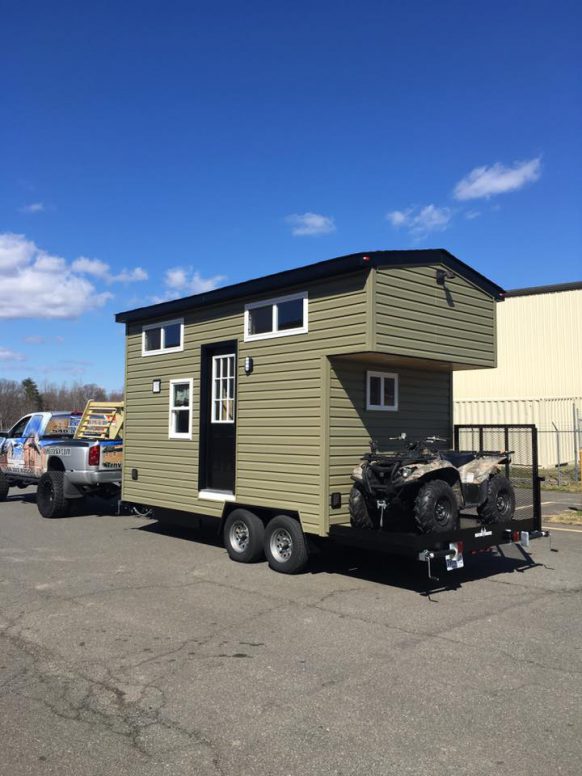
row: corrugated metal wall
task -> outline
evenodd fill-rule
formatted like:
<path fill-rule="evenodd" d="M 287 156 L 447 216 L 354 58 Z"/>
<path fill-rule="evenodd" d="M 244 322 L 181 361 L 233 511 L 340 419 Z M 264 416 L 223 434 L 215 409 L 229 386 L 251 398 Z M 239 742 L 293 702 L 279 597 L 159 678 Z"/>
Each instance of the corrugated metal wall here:
<path fill-rule="evenodd" d="M 552 467 L 558 463 L 574 463 L 574 417 L 573 406 L 582 417 L 582 396 L 574 397 L 531 399 L 471 399 L 454 401 L 454 424 L 514 424 L 535 424 L 538 428 L 539 462 L 541 467 Z M 558 434 L 560 449 L 560 460 L 558 460 Z M 554 430 L 553 422 L 559 431 Z M 579 435 L 578 440 L 582 443 Z"/>
<path fill-rule="evenodd" d="M 457 400 L 478 399 L 548 398 L 582 396 L 582 289 L 508 298 L 497 306 L 497 368 L 488 370 L 456 371 L 454 379 L 454 395 Z"/>

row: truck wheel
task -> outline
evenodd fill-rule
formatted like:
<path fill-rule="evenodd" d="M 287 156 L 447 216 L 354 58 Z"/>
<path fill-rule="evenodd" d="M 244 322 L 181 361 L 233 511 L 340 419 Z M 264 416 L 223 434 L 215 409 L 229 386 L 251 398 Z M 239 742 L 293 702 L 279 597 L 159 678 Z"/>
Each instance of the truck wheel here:
<path fill-rule="evenodd" d="M 291 574 L 298 573 L 304 570 L 308 561 L 308 554 L 306 540 L 298 520 L 286 515 L 278 515 L 267 524 L 264 540 L 264 551 L 269 565 L 273 570 L 283 573 Z"/>
<path fill-rule="evenodd" d="M 477 511 L 482 524 L 489 525 L 511 520 L 515 511 L 515 493 L 512 485 L 508 478 L 500 474 L 496 474 L 489 479 L 487 493 L 487 498 L 485 502 L 479 506 Z"/>
<path fill-rule="evenodd" d="M 70 501 L 65 497 L 64 488 L 64 472 L 60 471 L 51 471 L 43 474 L 39 481 L 37 491 L 37 506 L 40 513 L 43 517 L 52 518 L 64 517 L 69 513 Z"/>
<path fill-rule="evenodd" d="M 263 547 L 265 528 L 261 519 L 253 513 L 244 509 L 235 509 L 226 519 L 224 527 L 224 544 L 230 558 L 236 562 L 247 563 L 253 563 L 263 559 Z"/>
<path fill-rule="evenodd" d="M 8 494 L 10 485 L 5 475 L 0 472 L 0 502 L 5 500 Z"/>
<path fill-rule="evenodd" d="M 350 491 L 349 500 L 349 509 L 351 525 L 355 528 L 373 529 L 375 525 L 370 515 L 365 496 L 361 487 L 355 484 Z"/>
<path fill-rule="evenodd" d="M 414 503 L 414 516 L 417 528 L 423 534 L 434 532 L 447 532 L 457 527 L 458 508 L 456 496 L 450 485 L 441 479 L 432 480 L 421 486 Z"/>

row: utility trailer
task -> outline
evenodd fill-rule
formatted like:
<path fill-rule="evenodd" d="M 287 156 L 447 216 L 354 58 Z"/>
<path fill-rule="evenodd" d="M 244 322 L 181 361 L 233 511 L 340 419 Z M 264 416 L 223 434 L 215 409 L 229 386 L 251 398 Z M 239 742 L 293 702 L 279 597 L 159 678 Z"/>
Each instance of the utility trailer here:
<path fill-rule="evenodd" d="M 476 517 L 465 514 L 453 532 L 417 535 L 414 530 L 361 532 L 350 525 L 351 473 L 371 439 L 385 440 L 406 430 L 410 438 L 452 437 L 452 374 L 454 370 L 496 367 L 495 307 L 503 298 L 503 289 L 443 249 L 411 251 L 381 251 L 348 255 L 207 292 L 117 314 L 116 320 L 126 326 L 126 406 L 122 500 L 152 506 L 154 518 L 187 524 L 199 516 L 215 517 L 231 559 L 250 563 L 266 557 L 272 569 L 290 574 L 306 567 L 310 547 L 324 539 L 385 550 L 428 561 L 447 556 L 451 567 L 461 564 L 459 541 L 464 553 L 518 538 L 524 543 L 541 532 L 540 515 L 516 505 L 516 523 L 483 530 Z M 484 432 L 476 441 L 460 439 L 455 450 L 509 450 L 504 441 L 486 440 Z"/>

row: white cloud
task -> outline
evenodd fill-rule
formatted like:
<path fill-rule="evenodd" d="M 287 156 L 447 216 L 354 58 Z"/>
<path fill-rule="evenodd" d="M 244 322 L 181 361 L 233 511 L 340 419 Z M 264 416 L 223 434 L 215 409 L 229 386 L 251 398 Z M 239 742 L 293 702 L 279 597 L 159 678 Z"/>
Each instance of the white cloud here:
<path fill-rule="evenodd" d="M 23 337 L 22 341 L 27 344 L 34 345 L 40 345 L 47 344 L 53 341 L 57 344 L 61 344 L 65 339 L 61 336 L 48 337 L 40 335 L 32 335 L 30 336 Z"/>
<path fill-rule="evenodd" d="M 453 216 L 453 212 L 450 208 L 444 207 L 438 207 L 433 204 L 429 204 L 421 208 L 409 208 L 405 210 L 398 210 L 392 211 L 386 214 L 386 219 L 391 223 L 394 228 L 398 228 L 405 227 L 414 237 L 421 238 L 434 231 L 444 231 L 449 225 Z"/>
<path fill-rule="evenodd" d="M 150 299 L 154 303 L 158 303 L 185 296 L 208 292 L 214 290 L 224 282 L 227 278 L 223 275 L 216 275 L 205 278 L 198 271 L 191 268 L 175 267 L 167 270 L 164 276 L 165 292 Z"/>
<path fill-rule="evenodd" d="M 125 283 L 132 282 L 143 281 L 148 279 L 148 274 L 142 267 L 137 267 L 132 270 L 126 270 L 125 268 L 117 275 L 112 274 L 110 266 L 106 263 L 98 259 L 93 259 L 85 257 L 80 257 L 72 263 L 72 270 L 80 274 L 90 275 L 108 283 L 121 282 Z"/>
<path fill-rule="evenodd" d="M 15 352 L 0 346 L 0 361 L 21 361 L 25 360 L 25 356 L 23 354 Z"/>
<path fill-rule="evenodd" d="M 466 176 L 457 183 L 454 189 L 454 198 L 463 201 L 472 199 L 487 198 L 499 194 L 518 190 L 527 184 L 537 181 L 541 174 L 541 160 L 539 157 L 526 161 L 516 162 L 509 168 L 498 162 L 488 167 L 484 166 L 475 168 Z"/>
<path fill-rule="evenodd" d="M 40 249 L 23 235 L 0 233 L 0 319 L 29 318 L 56 319 L 75 318 L 88 311 L 102 306 L 112 297 L 108 292 L 99 293 L 88 280 L 76 274 L 63 258 L 51 255 Z"/>
<path fill-rule="evenodd" d="M 333 217 L 323 215 L 311 212 L 307 212 L 303 214 L 293 214 L 286 216 L 285 221 L 292 226 L 292 235 L 297 236 L 313 236 L 326 234 L 334 232 L 336 228 Z"/>
<path fill-rule="evenodd" d="M 469 220 L 473 220 L 481 216 L 481 211 L 469 210 L 464 213 L 464 217 Z"/>
<path fill-rule="evenodd" d="M 24 206 L 20 208 L 20 212 L 28 214 L 34 214 L 46 211 L 46 205 L 42 202 L 35 202 Z"/>

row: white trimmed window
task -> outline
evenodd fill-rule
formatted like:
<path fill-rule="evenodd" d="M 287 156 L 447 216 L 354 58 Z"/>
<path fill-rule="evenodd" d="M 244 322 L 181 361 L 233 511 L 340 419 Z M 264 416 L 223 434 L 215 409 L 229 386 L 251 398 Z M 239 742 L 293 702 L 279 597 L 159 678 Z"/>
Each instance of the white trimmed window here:
<path fill-rule="evenodd" d="M 227 354 L 213 356 L 212 363 L 212 404 L 211 423 L 234 423 L 235 417 L 235 354 Z"/>
<path fill-rule="evenodd" d="M 247 304 L 245 308 L 244 329 L 244 341 L 250 341 L 306 333 L 308 332 L 308 295 L 306 291 L 298 294 Z"/>
<path fill-rule="evenodd" d="M 192 379 L 175 379 L 170 381 L 169 427 L 169 438 L 174 439 L 192 439 L 192 399 L 193 383 Z"/>
<path fill-rule="evenodd" d="M 183 318 L 154 324 L 144 325 L 142 328 L 142 355 L 147 356 L 173 352 L 182 351 L 183 347 L 184 325 Z"/>
<path fill-rule="evenodd" d="M 398 411 L 398 374 L 373 371 L 367 371 L 366 398 L 366 406 L 367 410 Z"/>

